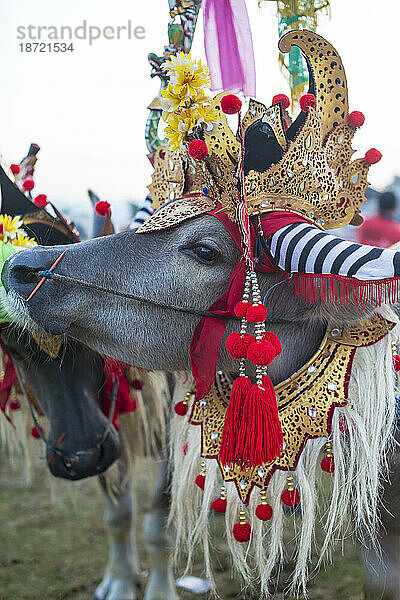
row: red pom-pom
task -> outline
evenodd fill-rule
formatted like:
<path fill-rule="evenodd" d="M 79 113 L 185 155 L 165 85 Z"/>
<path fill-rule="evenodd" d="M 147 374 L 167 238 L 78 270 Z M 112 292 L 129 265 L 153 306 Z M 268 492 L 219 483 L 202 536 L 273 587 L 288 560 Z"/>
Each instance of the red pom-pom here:
<path fill-rule="evenodd" d="M 241 108 L 242 104 L 241 100 L 237 96 L 233 94 L 228 94 L 223 97 L 221 101 L 221 105 L 222 111 L 226 114 L 235 114 L 239 112 Z"/>
<path fill-rule="evenodd" d="M 400 356 L 398 355 L 394 355 L 393 358 L 393 366 L 395 371 L 398 372 L 400 371 Z"/>
<path fill-rule="evenodd" d="M 308 107 L 315 107 L 316 105 L 316 99 L 314 95 L 312 94 L 304 94 L 300 99 L 300 107 L 303 112 L 307 112 Z"/>
<path fill-rule="evenodd" d="M 212 502 L 212 508 L 215 512 L 222 513 L 226 513 L 227 501 L 219 497 Z"/>
<path fill-rule="evenodd" d="M 40 435 L 36 427 L 34 425 L 31 429 L 31 436 L 36 439 L 39 439 L 40 437 Z M 42 428 L 40 428 L 41 432 L 43 432 Z"/>
<path fill-rule="evenodd" d="M 322 458 L 321 463 L 321 469 L 326 472 L 328 473 L 332 473 L 336 470 L 335 469 L 334 457 L 332 456 L 330 457 L 326 456 Z"/>
<path fill-rule="evenodd" d="M 225 344 L 228 352 L 232 357 L 238 359 L 246 357 L 248 347 L 252 344 L 255 340 L 254 336 L 250 334 L 246 334 L 242 335 L 238 332 L 234 332 L 228 336 Z"/>
<path fill-rule="evenodd" d="M 364 124 L 365 120 L 365 117 L 363 113 L 359 111 L 352 111 L 348 116 L 348 121 L 349 125 L 351 125 L 355 127 L 360 127 Z"/>
<path fill-rule="evenodd" d="M 17 401 L 12 401 L 9 406 L 11 411 L 19 410 L 21 407 L 20 403 Z"/>
<path fill-rule="evenodd" d="M 255 515 L 256 513 L 257 518 L 263 521 L 266 521 L 271 519 L 272 517 L 273 511 L 272 507 L 268 504 L 259 504 L 256 508 Z"/>
<path fill-rule="evenodd" d="M 267 311 L 266 307 L 262 304 L 258 304 L 254 305 L 250 305 L 247 310 L 246 315 L 247 320 L 252 323 L 257 323 L 265 321 L 267 315 Z"/>
<path fill-rule="evenodd" d="M 141 380 L 137 379 L 133 379 L 132 381 L 132 385 L 133 389 L 137 390 L 141 390 L 143 388 L 143 384 Z"/>
<path fill-rule="evenodd" d="M 22 187 L 24 191 L 30 191 L 34 188 L 35 184 L 33 180 L 34 179 L 28 178 L 24 180 L 22 184 Z"/>
<path fill-rule="evenodd" d="M 208 149 L 206 143 L 203 141 L 199 139 L 195 139 L 190 142 L 188 152 L 189 150 L 189 155 L 195 159 L 197 159 L 202 160 L 206 158 L 208 153 Z"/>
<path fill-rule="evenodd" d="M 237 317 L 241 318 L 245 316 L 248 309 L 251 305 L 249 302 L 245 301 L 241 301 L 236 304 L 236 305 L 234 309 L 234 312 Z"/>
<path fill-rule="evenodd" d="M 196 485 L 202 490 L 204 490 L 205 484 L 205 475 L 198 474 L 195 480 Z"/>
<path fill-rule="evenodd" d="M 251 527 L 249 523 L 236 523 L 233 528 L 233 535 L 236 541 L 241 542 L 248 542 L 250 538 L 251 532 Z"/>
<path fill-rule="evenodd" d="M 186 456 L 189 448 L 189 443 L 186 441 L 182 448 L 182 453 L 183 451 L 184 456 Z"/>
<path fill-rule="evenodd" d="M 372 148 L 366 152 L 364 158 L 365 161 L 370 165 L 378 163 L 381 160 L 382 156 L 381 152 L 375 148 Z"/>
<path fill-rule="evenodd" d="M 98 215 L 105 218 L 110 211 L 111 207 L 110 208 L 110 203 L 106 201 L 98 201 L 95 205 L 95 210 Z"/>
<path fill-rule="evenodd" d="M 20 165 L 16 164 L 11 164 L 10 167 L 11 170 L 14 175 L 15 175 L 19 174 L 21 170 Z"/>
<path fill-rule="evenodd" d="M 282 350 L 281 342 L 280 341 L 276 334 L 272 332 L 266 332 L 264 335 L 263 339 L 271 344 L 272 344 L 275 349 L 276 355 L 277 355 L 281 354 Z"/>
<path fill-rule="evenodd" d="M 282 502 L 287 506 L 293 506 L 297 505 L 300 501 L 300 494 L 298 490 L 296 489 L 290 490 L 286 489 L 283 493 L 281 497 Z"/>
<path fill-rule="evenodd" d="M 182 416 L 186 415 L 186 414 L 188 410 L 188 405 L 182 401 L 181 401 L 174 405 L 174 410 L 177 415 Z"/>
<path fill-rule="evenodd" d="M 36 206 L 42 208 L 46 207 L 49 202 L 48 203 L 47 196 L 44 194 L 39 194 L 39 195 L 35 197 L 33 201 Z"/>
<path fill-rule="evenodd" d="M 270 364 L 274 360 L 276 353 L 274 346 L 268 341 L 261 340 L 263 341 L 253 343 L 249 345 L 247 352 L 247 358 L 252 361 L 255 365 L 266 366 Z"/>
<path fill-rule="evenodd" d="M 278 94 L 273 97 L 272 102 L 273 105 L 280 103 L 282 107 L 283 110 L 287 109 L 290 105 L 290 101 L 287 95 L 283 94 Z"/>

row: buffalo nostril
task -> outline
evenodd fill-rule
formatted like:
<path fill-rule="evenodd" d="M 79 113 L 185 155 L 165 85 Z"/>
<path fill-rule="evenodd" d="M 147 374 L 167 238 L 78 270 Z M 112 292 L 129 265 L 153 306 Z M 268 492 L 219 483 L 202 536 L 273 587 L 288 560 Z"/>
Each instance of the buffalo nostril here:
<path fill-rule="evenodd" d="M 12 276 L 15 282 L 19 284 L 34 284 L 38 282 L 40 278 L 39 274 L 31 269 L 26 267 L 20 266 L 15 266 L 12 270 Z"/>

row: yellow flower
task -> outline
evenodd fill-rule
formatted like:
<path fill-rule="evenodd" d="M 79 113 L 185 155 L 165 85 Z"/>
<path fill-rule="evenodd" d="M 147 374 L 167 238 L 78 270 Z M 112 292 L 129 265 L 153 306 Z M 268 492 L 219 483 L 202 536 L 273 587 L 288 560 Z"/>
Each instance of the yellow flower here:
<path fill-rule="evenodd" d="M 204 124 L 204 129 L 206 133 L 210 133 L 216 129 L 216 125 L 220 122 L 219 119 L 219 115 L 216 109 L 209 105 L 200 105 L 196 107 L 196 119 L 198 124 Z"/>
<path fill-rule="evenodd" d="M 171 94 L 174 98 L 179 97 L 182 103 L 189 98 L 195 98 L 201 88 L 210 85 L 210 77 L 207 67 L 201 63 L 201 61 L 192 60 L 190 54 L 186 55 L 182 52 L 175 57 L 171 57 L 171 61 L 164 62 L 164 69 L 169 74 L 170 80 L 168 86 L 169 91 L 167 94 Z M 161 93 L 164 98 L 165 94 Z"/>
<path fill-rule="evenodd" d="M 176 110 L 185 104 L 186 98 L 180 96 L 173 91 L 173 86 L 168 86 L 166 89 L 162 90 L 161 93 L 160 101 L 163 111 L 168 112 L 172 112 Z"/>
<path fill-rule="evenodd" d="M 170 77 L 176 75 L 177 69 L 188 66 L 194 62 L 191 57 L 190 53 L 186 54 L 183 52 L 181 52 L 175 56 L 171 56 L 169 61 L 165 61 L 162 66 L 163 66 L 163 70 L 167 72 Z"/>
<path fill-rule="evenodd" d="M 4 214 L 0 214 L 0 234 L 3 241 L 7 241 L 12 240 L 16 237 L 17 233 L 22 233 L 24 230 L 20 229 L 23 223 L 19 216 L 14 217 Z"/>
<path fill-rule="evenodd" d="M 37 243 L 33 238 L 29 238 L 27 234 L 25 232 L 21 233 L 17 233 L 16 237 L 13 239 L 12 244 L 15 246 L 25 248 L 30 248 L 36 245 L 37 245 Z"/>
<path fill-rule="evenodd" d="M 190 109 L 185 109 L 178 112 L 170 114 L 167 120 L 168 125 L 165 129 L 166 136 L 169 140 L 171 148 L 174 150 L 184 150 L 182 145 L 185 138 L 193 130 L 196 125 L 196 114 Z"/>

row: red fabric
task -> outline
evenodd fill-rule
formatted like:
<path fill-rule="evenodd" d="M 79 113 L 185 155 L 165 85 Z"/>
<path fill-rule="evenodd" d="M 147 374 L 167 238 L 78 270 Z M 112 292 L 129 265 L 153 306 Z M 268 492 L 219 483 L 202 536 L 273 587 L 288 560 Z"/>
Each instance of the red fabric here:
<path fill-rule="evenodd" d="M 111 397 L 114 385 L 114 377 L 118 377 L 118 386 L 115 410 L 113 416 L 112 423 L 117 430 L 119 429 L 118 416 L 121 414 L 132 412 L 136 409 L 136 401 L 130 398 L 130 394 L 129 385 L 123 373 L 120 372 L 108 375 L 104 386 L 103 401 L 103 411 L 108 417 L 111 409 Z"/>
<path fill-rule="evenodd" d="M 227 318 L 202 317 L 193 334 L 189 349 L 191 359 L 192 373 L 196 383 L 196 401 L 202 398 L 208 393 L 215 378 L 216 365 L 219 359 L 219 346 L 225 330 L 227 319 L 234 316 L 234 308 L 238 299 L 242 292 L 245 280 L 246 267 L 243 261 L 239 259 L 231 275 L 227 289 L 221 298 L 218 299 L 209 309 L 213 314 L 222 315 Z"/>
<path fill-rule="evenodd" d="M 5 359 L 4 376 L 0 384 L 0 409 L 6 416 L 7 420 L 11 421 L 7 415 L 6 412 L 11 390 L 17 378 L 16 372 L 13 363 L 11 359 L 8 355 L 5 355 Z"/>
<path fill-rule="evenodd" d="M 380 215 L 376 215 L 365 219 L 361 226 L 357 230 L 357 238 L 359 243 L 376 246 L 383 248 L 387 248 L 400 240 L 400 223 Z"/>
<path fill-rule="evenodd" d="M 196 383 L 196 401 L 202 398 L 208 393 L 215 378 L 216 365 L 219 358 L 219 346 L 224 334 L 227 319 L 234 317 L 234 310 L 235 306 L 242 295 L 246 272 L 246 267 L 243 260 L 239 259 L 231 275 L 228 286 L 225 292 L 208 310 L 216 315 L 222 315 L 227 318 L 203 317 L 195 328 L 189 349 L 191 360 L 192 373 Z M 291 212 L 276 212 L 268 215 L 262 219 L 262 226 L 265 237 L 269 237 L 284 226 L 297 222 L 309 222 L 304 218 Z M 241 250 L 241 237 L 238 225 L 232 222 L 224 212 L 219 212 L 220 205 L 215 210 L 207 214 L 218 219 L 225 227 Z M 280 268 L 274 266 L 265 255 L 262 264 L 256 266 L 257 270 L 267 273 L 282 272 Z M 252 244 L 254 248 L 258 230 L 250 223 Z"/>

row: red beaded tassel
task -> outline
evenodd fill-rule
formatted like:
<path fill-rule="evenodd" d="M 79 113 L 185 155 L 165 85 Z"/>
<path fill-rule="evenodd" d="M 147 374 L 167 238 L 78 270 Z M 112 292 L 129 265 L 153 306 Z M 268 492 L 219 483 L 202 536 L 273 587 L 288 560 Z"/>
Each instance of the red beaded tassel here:
<path fill-rule="evenodd" d="M 260 492 L 261 502 L 256 508 L 255 514 L 257 518 L 263 521 L 271 520 L 273 511 L 272 507 L 268 503 L 266 497 L 266 490 L 262 489 Z"/>
<path fill-rule="evenodd" d="M 225 486 L 221 486 L 221 488 L 220 497 L 216 498 L 212 503 L 212 509 L 216 512 L 221 513 L 225 513 L 226 511 L 227 503 L 226 494 L 226 490 Z"/>
<path fill-rule="evenodd" d="M 273 461 L 280 456 L 283 439 L 274 389 L 266 373 L 266 368 L 280 351 L 280 343 L 272 333 L 266 338 L 265 323 L 267 312 L 261 298 L 255 267 L 255 259 L 252 246 L 251 231 L 246 195 L 244 164 L 245 149 L 243 128 L 240 113 L 241 101 L 234 95 L 222 97 L 221 104 L 222 111 L 231 114 L 238 113 L 238 130 L 237 135 L 241 145 L 238 163 L 239 199 L 236 212 L 238 225 L 241 233 L 243 259 L 247 269 L 242 301 L 235 306 L 235 314 L 242 319 L 240 333 L 231 333 L 226 342 L 226 348 L 233 358 L 240 359 L 239 380 L 233 387 L 230 401 L 226 416 L 219 456 L 222 465 L 234 463 L 247 467 L 251 467 Z M 256 383 L 250 387 L 251 382 L 246 376 L 245 359 L 251 360 L 256 366 Z M 247 334 L 248 323 L 254 323 L 254 336 Z M 276 339 L 276 343 L 270 341 L 272 336 Z"/>
<path fill-rule="evenodd" d="M 326 472 L 331 474 L 334 473 L 335 469 L 334 457 L 332 451 L 332 443 L 327 441 L 325 449 L 326 454 L 325 455 L 321 461 L 321 469 Z"/>
<path fill-rule="evenodd" d="M 287 489 L 282 493 L 281 499 L 284 505 L 291 507 L 296 506 L 300 501 L 300 494 L 298 490 L 294 486 L 293 479 L 292 475 L 287 478 Z"/>
<path fill-rule="evenodd" d="M 205 485 L 206 473 L 206 465 L 204 461 L 201 464 L 201 469 L 200 474 L 197 475 L 195 481 L 196 485 L 202 490 L 204 490 Z"/>
<path fill-rule="evenodd" d="M 251 467 L 273 461 L 280 456 L 283 440 L 274 387 L 266 372 L 266 368 L 281 351 L 281 345 L 274 333 L 265 331 L 265 322 L 267 311 L 262 303 L 256 273 L 249 269 L 246 278 L 243 299 L 235 308 L 235 313 L 242 317 L 241 332 L 230 334 L 225 345 L 232 357 L 241 359 L 238 378 L 234 383 L 226 415 L 219 457 L 222 464 L 237 463 Z M 245 375 L 245 357 L 256 365 L 256 383 L 252 385 L 250 381 Z M 249 322 L 254 324 L 254 336 L 247 334 Z M 252 294 L 252 303 L 248 302 Z"/>
<path fill-rule="evenodd" d="M 183 416 L 187 414 L 188 408 L 188 404 L 192 395 L 192 392 L 187 392 L 183 401 L 181 401 L 175 404 L 174 409 L 175 413 L 180 416 Z"/>
<path fill-rule="evenodd" d="M 234 525 L 233 530 L 233 535 L 236 541 L 243 543 L 243 542 L 247 542 L 250 540 L 251 532 L 251 528 L 250 523 L 246 522 L 246 518 L 245 511 L 241 510 L 239 514 L 239 522 Z"/>

